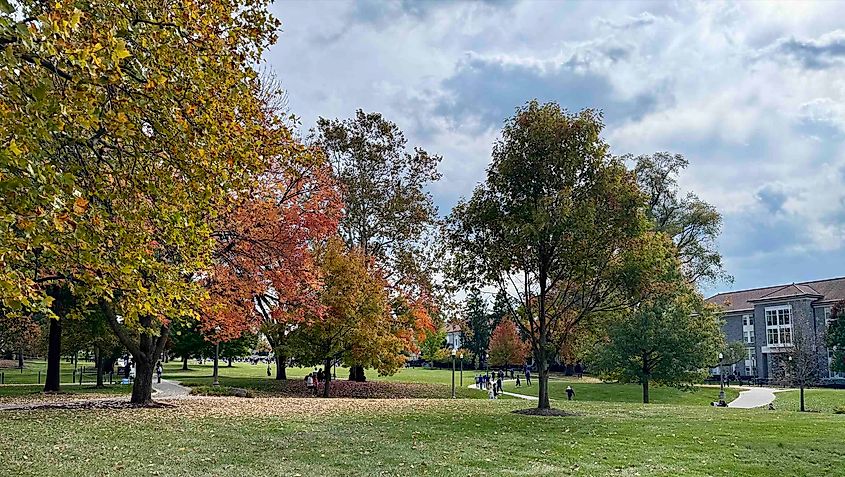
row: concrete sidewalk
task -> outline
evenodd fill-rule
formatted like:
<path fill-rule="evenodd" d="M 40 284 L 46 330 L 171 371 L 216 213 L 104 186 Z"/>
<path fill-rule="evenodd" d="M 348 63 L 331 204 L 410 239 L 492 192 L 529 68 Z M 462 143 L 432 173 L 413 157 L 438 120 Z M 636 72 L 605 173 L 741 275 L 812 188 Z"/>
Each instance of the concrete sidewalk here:
<path fill-rule="evenodd" d="M 538 397 L 509 392 L 502 391 L 501 394 L 502 394 L 522 399 L 529 400 L 537 401 Z M 487 392 L 487 390 L 482 388 L 477 387 L 474 383 L 468 386 L 469 389 L 475 389 L 483 392 Z M 510 380 L 511 382 L 515 380 Z M 510 381 L 506 380 L 504 381 Z"/>
<path fill-rule="evenodd" d="M 728 407 L 735 408 L 741 408 L 746 409 L 762 407 L 771 403 L 776 399 L 775 392 L 782 391 L 764 387 L 754 387 L 740 393 L 738 398 L 728 403 Z"/>

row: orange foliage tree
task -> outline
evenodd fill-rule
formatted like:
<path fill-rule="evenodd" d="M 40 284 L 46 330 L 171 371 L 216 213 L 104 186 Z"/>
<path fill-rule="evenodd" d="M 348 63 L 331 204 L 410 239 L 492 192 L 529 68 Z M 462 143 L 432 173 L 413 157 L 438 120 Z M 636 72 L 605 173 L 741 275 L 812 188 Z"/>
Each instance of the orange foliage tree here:
<path fill-rule="evenodd" d="M 505 319 L 494 330 L 490 339 L 489 352 L 489 361 L 492 366 L 506 366 L 517 364 L 523 364 L 529 349 L 528 344 L 520 338 L 516 325 L 511 320 Z"/>

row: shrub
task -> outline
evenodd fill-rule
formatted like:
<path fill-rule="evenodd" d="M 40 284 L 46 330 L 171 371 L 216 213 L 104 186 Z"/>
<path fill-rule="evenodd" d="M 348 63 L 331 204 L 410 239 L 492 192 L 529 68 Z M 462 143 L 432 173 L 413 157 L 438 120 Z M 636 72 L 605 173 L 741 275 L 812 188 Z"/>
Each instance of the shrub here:
<path fill-rule="evenodd" d="M 241 388 L 222 386 L 215 386 L 201 385 L 199 386 L 192 387 L 191 392 L 192 395 L 214 396 L 223 396 L 240 397 L 251 398 L 255 396 L 251 391 Z"/>

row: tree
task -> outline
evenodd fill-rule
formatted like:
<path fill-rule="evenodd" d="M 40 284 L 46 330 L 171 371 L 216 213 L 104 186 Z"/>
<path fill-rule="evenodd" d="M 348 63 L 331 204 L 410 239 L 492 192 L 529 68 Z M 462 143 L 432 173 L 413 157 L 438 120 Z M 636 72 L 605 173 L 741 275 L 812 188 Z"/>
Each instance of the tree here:
<path fill-rule="evenodd" d="M 783 352 L 773 357 L 772 374 L 776 381 L 784 386 L 799 387 L 800 403 L 800 411 L 805 412 L 805 388 L 816 384 L 819 380 L 821 368 L 815 341 L 812 335 L 805 330 L 804 323 L 811 323 L 800 318 L 801 312 L 793 316 L 792 338 L 792 346 L 786 347 Z"/>
<path fill-rule="evenodd" d="M 473 366 L 477 368 L 481 366 L 481 362 L 488 348 L 492 331 L 491 316 L 488 312 L 487 304 L 478 289 L 472 289 L 468 296 L 464 308 L 464 321 L 462 325 L 463 345 L 473 353 Z M 474 364 L 477 357 L 478 359 L 478 365 Z"/>
<path fill-rule="evenodd" d="M 0 271 L 0 281 L 13 283 L 3 289 L 3 303 L 13 310 L 40 310 L 59 322 L 50 290 L 66 288 L 79 305 L 71 314 L 96 304 L 135 360 L 137 372 L 131 400 L 138 404 L 150 403 L 153 368 L 163 348 L 172 318 L 195 315 L 205 293 L 196 277 L 209 271 L 212 246 L 210 221 L 261 172 L 264 161 L 261 138 L 266 136 L 266 122 L 257 97 L 256 74 L 251 65 L 259 63 L 263 49 L 274 40 L 277 22 L 268 15 L 264 0 L 233 2 L 213 1 L 201 3 L 110 2 L 46 4 L 32 1 L 5 3 L 0 23 L 0 41 L 6 48 L 0 63 L 2 153 L 0 167 L 4 190 L 0 249 L 10 252 Z"/>
<path fill-rule="evenodd" d="M 825 341 L 828 348 L 832 350 L 832 355 L 831 370 L 838 372 L 845 372 L 845 319 L 841 319 L 845 314 L 845 301 L 836 304 L 831 311 L 831 320 L 828 326 L 825 336 Z"/>
<path fill-rule="evenodd" d="M 297 360 L 304 364 L 323 364 L 327 377 L 323 393 L 324 397 L 329 397 L 331 365 L 339 360 L 347 364 L 356 364 L 375 368 L 382 374 L 391 374 L 400 368 L 405 360 L 401 353 L 405 343 L 392 330 L 392 313 L 384 279 L 370 263 L 371 259 L 357 249 L 348 249 L 340 239 L 331 239 L 318 251 L 317 260 L 320 272 L 319 309 L 317 315 L 309 316 L 291 337 L 294 343 L 291 347 Z"/>
<path fill-rule="evenodd" d="M 528 352 L 528 346 L 520 337 L 516 325 L 510 320 L 503 320 L 495 329 L 490 340 L 489 347 L 489 363 L 494 366 L 502 366 L 506 367 L 513 364 L 517 364 L 521 365 L 525 363 L 525 358 Z"/>
<path fill-rule="evenodd" d="M 649 403 L 649 383 L 680 388 L 688 388 L 705 377 L 709 366 L 723 345 L 723 340 L 714 309 L 708 306 L 697 292 L 686 284 L 670 285 L 670 289 L 654 295 L 633 309 L 621 312 L 610 322 L 607 338 L 598 342 L 593 351 L 592 362 L 599 375 L 604 378 L 626 383 L 635 382 L 642 386 L 643 403 Z"/>
<path fill-rule="evenodd" d="M 633 177 L 619 160 L 609 156 L 607 145 L 600 138 L 602 123 L 598 114 L 590 109 L 572 115 L 553 103 L 541 105 L 534 100 L 518 110 L 515 116 L 506 122 L 501 138 L 494 146 L 492 164 L 488 167 L 486 182 L 478 187 L 470 200 L 459 203 L 452 212 L 447 232 L 452 254 L 451 275 L 472 282 L 489 282 L 510 293 L 511 315 L 529 340 L 539 375 L 539 409 L 549 408 L 548 383 L 548 365 L 571 335 L 603 313 L 630 305 L 648 280 L 653 259 L 649 250 L 662 246 L 662 242 L 647 233 L 647 221 L 641 211 L 645 202 Z"/>
<path fill-rule="evenodd" d="M 25 353 L 30 353 L 36 348 L 41 337 L 41 329 L 37 321 L 31 316 L 19 317 L 7 314 L 0 308 L 0 353 L 16 354 L 18 357 L 18 368 L 24 368 L 24 357 Z"/>
<path fill-rule="evenodd" d="M 742 342 L 731 342 L 726 344 L 721 350 L 722 356 L 722 360 L 717 360 L 720 367 L 730 367 L 746 359 L 747 357 L 747 352 L 746 345 Z"/>
<path fill-rule="evenodd" d="M 188 364 L 189 358 L 200 356 L 208 349 L 208 345 L 200 331 L 198 324 L 195 320 L 187 319 L 182 320 L 174 320 L 171 326 L 169 335 L 170 347 L 171 352 L 182 359 L 182 370 L 189 370 Z"/>
<path fill-rule="evenodd" d="M 647 195 L 647 214 L 656 231 L 665 233 L 672 238 L 678 250 L 685 277 L 689 283 L 710 282 L 732 279 L 724 270 L 721 256 L 716 247 L 716 241 L 721 229 L 722 219 L 715 207 L 703 201 L 691 192 L 681 196 L 677 181 L 678 174 L 688 166 L 688 162 L 682 155 L 660 152 L 651 155 L 625 156 L 624 159 L 635 161 L 634 170 L 639 188 Z"/>
<path fill-rule="evenodd" d="M 422 359 L 430 363 L 441 362 L 446 355 L 444 354 L 449 352 L 445 351 L 446 339 L 446 334 L 445 330 L 441 329 L 435 332 L 430 332 L 422 343 L 420 347 Z"/>
<path fill-rule="evenodd" d="M 426 190 L 427 186 L 441 177 L 436 167 L 442 158 L 418 148 L 408 151 L 406 139 L 398 126 L 377 113 L 367 113 L 357 110 L 354 118 L 344 120 L 319 118 L 313 140 L 328 154 L 336 178 L 342 186 L 343 218 L 340 223 L 340 234 L 348 247 L 357 247 L 366 255 L 375 257 L 374 263 L 384 271 L 390 288 L 393 307 L 397 315 L 404 315 L 402 321 L 408 326 L 398 326 L 396 331 L 406 342 L 406 347 L 413 349 L 433 327 L 429 315 L 436 312 L 432 277 L 436 269 L 430 242 L 437 224 L 437 210 L 430 195 Z M 363 367 L 353 366 L 351 379 L 364 380 Z"/>

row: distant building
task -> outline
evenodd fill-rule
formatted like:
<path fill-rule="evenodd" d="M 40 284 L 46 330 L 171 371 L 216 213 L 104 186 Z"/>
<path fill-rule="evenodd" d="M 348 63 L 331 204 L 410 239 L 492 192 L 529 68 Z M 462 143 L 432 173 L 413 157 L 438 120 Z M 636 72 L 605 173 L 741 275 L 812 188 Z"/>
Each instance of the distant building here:
<path fill-rule="evenodd" d="M 711 297 L 706 300 L 723 308 L 723 329 L 729 342 L 742 341 L 747 347 L 747 359 L 735 365 L 735 372 L 743 376 L 772 378 L 773 365 L 779 354 L 791 348 L 794 330 L 798 329 L 811 336 L 818 354 L 822 379 L 845 379 L 845 373 L 835 373 L 830 368 L 832 352 L 825 347 L 825 333 L 832 320 L 831 309 L 837 303 L 845 299 L 845 277 L 721 293 Z"/>
<path fill-rule="evenodd" d="M 460 349 L 462 346 L 462 332 L 461 327 L 455 324 L 450 323 L 446 325 L 446 347 L 452 349 Z"/>

